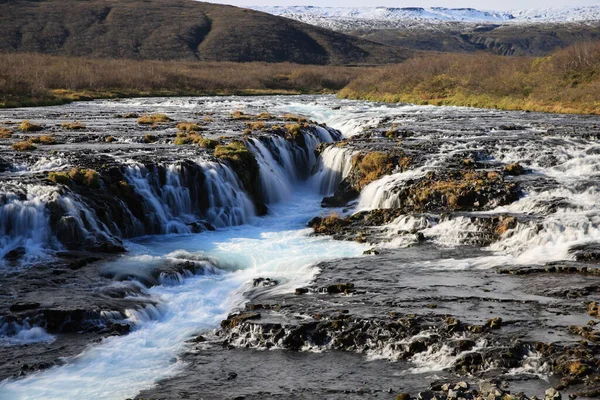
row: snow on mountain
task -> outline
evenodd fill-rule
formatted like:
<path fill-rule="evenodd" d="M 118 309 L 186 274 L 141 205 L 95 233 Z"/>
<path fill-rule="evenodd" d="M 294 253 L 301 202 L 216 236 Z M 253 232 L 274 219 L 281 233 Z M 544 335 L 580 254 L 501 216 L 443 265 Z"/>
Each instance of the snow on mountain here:
<path fill-rule="evenodd" d="M 260 11 L 301 21 L 310 24 L 336 30 L 350 30 L 363 28 L 378 29 L 401 28 L 418 26 L 437 25 L 452 23 L 471 23 L 475 24 L 488 23 L 559 23 L 600 21 L 600 4 L 593 6 L 571 7 L 513 11 L 484 11 L 471 8 L 455 8 L 433 7 L 429 8 L 415 7 L 396 8 L 384 7 L 359 7 L 355 8 L 345 7 L 287 6 L 258 6 L 250 8 Z"/>

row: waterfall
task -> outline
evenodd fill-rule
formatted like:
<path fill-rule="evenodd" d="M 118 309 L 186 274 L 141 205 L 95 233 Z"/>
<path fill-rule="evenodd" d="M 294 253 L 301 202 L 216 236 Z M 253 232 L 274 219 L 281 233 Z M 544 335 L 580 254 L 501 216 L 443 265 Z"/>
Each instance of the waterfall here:
<path fill-rule="evenodd" d="M 357 152 L 350 149 L 346 149 L 342 147 L 330 146 L 323 151 L 320 158 L 317 171 L 313 177 L 313 184 L 318 188 L 320 193 L 324 195 L 330 195 L 334 193 L 336 189 L 343 179 L 347 177 L 351 171 L 353 157 Z"/>
<path fill-rule="evenodd" d="M 75 185 L 56 185 L 9 183 L 0 186 L 0 260 L 7 259 L 36 260 L 60 249 L 95 248 L 107 250 L 106 245 L 122 247 L 120 239 L 153 234 L 176 234 L 196 232 L 210 226 L 221 227 L 244 224 L 256 215 L 254 204 L 237 175 L 227 163 L 202 159 L 192 160 L 186 159 L 167 164 L 145 164 L 132 160 L 123 161 L 117 172 L 123 176 L 117 187 L 93 189 Z M 320 142 L 330 143 L 340 138 L 339 133 L 327 128 L 315 126 L 302 129 L 302 140 L 295 141 L 276 135 L 246 139 L 246 144 L 259 164 L 260 191 L 265 202 L 271 204 L 290 199 L 293 185 L 308 178 L 317 163 L 316 150 Z M 61 170 L 70 166 L 64 159 L 39 160 L 35 165 L 40 171 Z M 89 190 L 98 190 L 97 195 Z"/>

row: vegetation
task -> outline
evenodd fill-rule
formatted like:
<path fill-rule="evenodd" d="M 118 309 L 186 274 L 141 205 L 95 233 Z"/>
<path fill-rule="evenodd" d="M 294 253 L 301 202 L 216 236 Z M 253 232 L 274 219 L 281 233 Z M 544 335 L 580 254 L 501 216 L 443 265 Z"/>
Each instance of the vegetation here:
<path fill-rule="evenodd" d="M 203 130 L 203 129 L 199 124 L 191 122 L 181 122 L 176 125 L 178 130 L 183 131 L 189 132 L 194 131 L 199 131 Z"/>
<path fill-rule="evenodd" d="M 143 142 L 147 144 L 154 143 L 157 141 L 158 141 L 158 137 L 154 135 L 150 134 L 146 134 L 143 139 Z"/>
<path fill-rule="evenodd" d="M 40 125 L 34 124 L 27 120 L 25 120 L 20 123 L 19 128 L 22 132 L 31 132 L 40 131 L 44 128 Z"/>
<path fill-rule="evenodd" d="M 380 178 L 384 175 L 391 173 L 394 167 L 392 158 L 386 152 L 372 152 L 362 156 L 358 155 L 353 161 L 357 164 L 361 177 L 358 189 L 361 189 L 370 183 Z"/>
<path fill-rule="evenodd" d="M 548 57 L 541 58 L 519 57 L 504 57 L 487 54 L 445 54 L 413 59 L 401 64 L 381 68 L 373 74 L 365 74 L 355 80 L 340 92 L 341 97 L 393 102 L 408 102 L 420 104 L 472 106 L 476 107 L 569 113 L 600 113 L 600 42 L 575 45 L 559 51 Z"/>
<path fill-rule="evenodd" d="M 36 149 L 37 148 L 35 145 L 28 141 L 21 141 L 17 142 L 12 145 L 12 149 L 16 151 L 31 151 Z"/>
<path fill-rule="evenodd" d="M 11 138 L 14 132 L 10 129 L 6 128 L 0 128 L 0 139 L 6 139 Z"/>
<path fill-rule="evenodd" d="M 254 122 L 248 122 L 246 123 L 246 127 L 251 130 L 265 130 L 267 126 L 265 122 L 263 121 L 256 121 Z"/>
<path fill-rule="evenodd" d="M 93 189 L 96 189 L 100 187 L 99 175 L 96 171 L 88 169 L 79 169 L 74 167 L 70 171 L 66 172 L 50 172 L 48 175 L 48 179 L 55 183 L 67 185 L 73 182 L 77 184 L 86 186 Z"/>
<path fill-rule="evenodd" d="M 86 125 L 78 121 L 74 122 L 64 122 L 60 125 L 65 129 L 70 130 L 81 130 L 86 129 Z"/>
<path fill-rule="evenodd" d="M 359 75 L 373 69 L 365 68 L 287 64 L 169 61 L 143 61 L 108 59 L 96 59 L 16 53 L 0 53 L 0 107 L 31 106 L 57 104 L 103 98 L 113 98 L 151 96 L 239 95 L 322 93 L 335 93 Z M 139 118 L 137 114 L 120 116 L 124 118 Z"/>
<path fill-rule="evenodd" d="M 240 179 L 244 187 L 252 197 L 256 200 L 260 193 L 258 189 L 259 173 L 259 167 L 254 155 L 246 146 L 242 141 L 234 141 L 228 144 L 215 146 L 214 156 L 218 158 L 227 161 L 235 171 Z"/>
<path fill-rule="evenodd" d="M 32 137 L 28 140 L 32 143 L 40 144 L 46 144 L 51 145 L 56 143 L 56 139 L 54 136 L 50 135 L 41 135 L 39 136 Z"/>
<path fill-rule="evenodd" d="M 158 113 L 153 113 L 155 114 L 146 114 L 141 116 L 137 119 L 137 123 L 140 124 L 148 125 L 152 125 L 160 123 L 166 123 L 172 121 L 167 115 Z"/>
<path fill-rule="evenodd" d="M 192 143 L 197 144 L 201 147 L 209 149 L 214 149 L 218 146 L 219 142 L 215 140 L 204 137 L 196 133 L 187 134 L 183 133 L 178 133 L 174 141 L 174 145 L 183 145 Z"/>

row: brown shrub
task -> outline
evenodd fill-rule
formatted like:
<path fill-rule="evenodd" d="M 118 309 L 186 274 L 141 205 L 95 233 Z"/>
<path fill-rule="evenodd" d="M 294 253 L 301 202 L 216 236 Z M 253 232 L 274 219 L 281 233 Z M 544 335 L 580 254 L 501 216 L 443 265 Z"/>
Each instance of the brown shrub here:
<path fill-rule="evenodd" d="M 78 121 L 74 121 L 76 122 L 64 122 L 60 125 L 65 129 L 70 130 L 81 130 L 86 129 L 86 125 Z"/>
<path fill-rule="evenodd" d="M 33 132 L 42 130 L 44 128 L 40 125 L 34 124 L 27 120 L 25 120 L 20 123 L 19 128 L 22 132 Z"/>

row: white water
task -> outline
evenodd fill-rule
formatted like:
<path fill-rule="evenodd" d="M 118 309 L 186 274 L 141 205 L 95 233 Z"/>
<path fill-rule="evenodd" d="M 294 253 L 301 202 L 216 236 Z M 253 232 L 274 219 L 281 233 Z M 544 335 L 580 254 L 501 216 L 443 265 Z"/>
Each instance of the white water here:
<path fill-rule="evenodd" d="M 253 220 L 252 224 L 194 235 L 175 235 L 144 239 L 137 243 L 134 254 L 125 257 L 128 262 L 145 264 L 148 257 L 210 257 L 223 272 L 219 274 L 198 276 L 184 280 L 182 284 L 153 287 L 148 291 L 162 302 L 162 312 L 156 320 L 134 314 L 139 322 L 136 330 L 127 336 L 109 338 L 69 361 L 67 365 L 29 376 L 25 379 L 6 382 L 0 386 L 0 399 L 65 399 L 69 398 L 120 399 L 134 396 L 139 390 L 150 387 L 159 379 L 176 374 L 182 366 L 175 356 L 184 349 L 185 341 L 198 333 L 215 327 L 233 307 L 243 303 L 242 292 L 250 288 L 253 278 L 264 277 L 280 280 L 280 285 L 273 287 L 273 291 L 288 292 L 309 282 L 317 271 L 314 264 L 322 260 L 361 255 L 366 247 L 352 242 L 335 242 L 329 238 L 309 237 L 311 230 L 304 228 L 307 220 L 320 212 L 320 197 L 305 186 L 294 191 L 294 202 L 274 205 L 270 216 Z"/>

